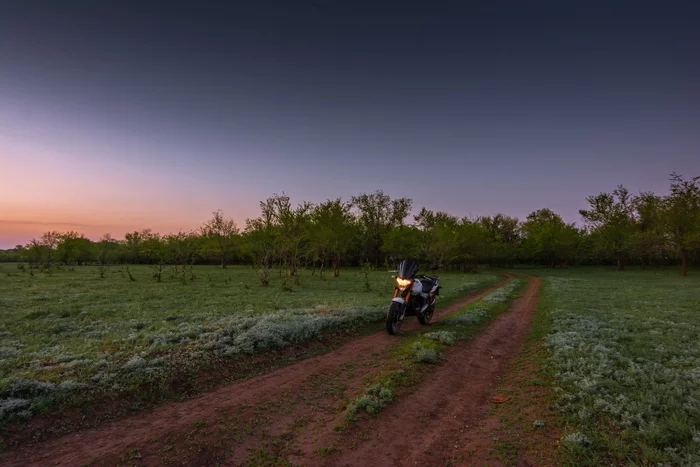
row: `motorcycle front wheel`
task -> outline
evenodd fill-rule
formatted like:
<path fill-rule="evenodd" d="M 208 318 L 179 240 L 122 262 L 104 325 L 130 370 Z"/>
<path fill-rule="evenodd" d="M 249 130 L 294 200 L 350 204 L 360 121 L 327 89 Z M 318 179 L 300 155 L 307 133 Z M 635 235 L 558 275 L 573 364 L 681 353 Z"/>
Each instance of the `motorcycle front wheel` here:
<path fill-rule="evenodd" d="M 401 308 L 401 304 L 393 301 L 387 312 L 386 319 L 386 329 L 389 335 L 394 335 L 398 334 L 401 324 L 400 316 Z"/>

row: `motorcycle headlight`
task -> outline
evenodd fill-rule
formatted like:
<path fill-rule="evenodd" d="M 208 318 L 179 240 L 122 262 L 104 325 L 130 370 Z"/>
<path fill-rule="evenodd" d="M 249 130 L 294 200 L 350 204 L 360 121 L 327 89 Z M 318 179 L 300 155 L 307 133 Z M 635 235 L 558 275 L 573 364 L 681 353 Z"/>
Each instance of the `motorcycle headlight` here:
<path fill-rule="evenodd" d="M 410 285 L 412 281 L 410 279 L 396 278 L 397 285 L 400 290 L 404 290 L 405 289 Z"/>

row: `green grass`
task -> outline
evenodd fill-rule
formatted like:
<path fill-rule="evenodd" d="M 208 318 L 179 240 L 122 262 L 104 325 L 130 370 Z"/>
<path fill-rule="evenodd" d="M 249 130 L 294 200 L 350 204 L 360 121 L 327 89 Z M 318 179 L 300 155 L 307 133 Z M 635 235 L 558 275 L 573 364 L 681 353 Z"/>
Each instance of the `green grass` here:
<path fill-rule="evenodd" d="M 567 427 L 562 446 L 573 465 L 700 465 L 700 276 L 682 278 L 670 271 L 631 271 L 619 272 L 590 269 L 573 269 L 556 271 L 531 271 L 545 279 L 539 316 L 535 328 L 536 334 L 546 333 L 545 341 L 550 353 L 546 365 L 555 378 L 552 388 L 556 396 L 555 406 L 560 409 Z"/>
<path fill-rule="evenodd" d="M 301 285 L 285 292 L 282 286 L 284 279 L 274 271 L 271 285 L 265 289 L 258 283 L 256 271 L 249 267 L 220 268 L 204 266 L 194 268 L 195 280 L 184 281 L 166 276 L 162 282 L 155 281 L 148 266 L 131 266 L 134 282 L 116 265 L 102 280 L 94 267 L 79 267 L 75 270 L 30 276 L 12 264 L 0 264 L 0 419 L 26 418 L 74 394 L 103 392 L 111 394 L 137 391 L 145 383 L 156 384 L 175 372 L 193 371 L 210 358 L 243 359 L 260 352 L 310 340 L 330 331 L 356 329 L 376 322 L 378 331 L 393 290 L 393 283 L 387 271 L 370 272 L 371 291 L 365 291 L 363 274 L 358 270 L 342 271 L 340 278 L 311 276 L 309 271 L 302 272 Z M 493 274 L 442 274 L 443 301 L 496 282 L 499 278 Z"/>

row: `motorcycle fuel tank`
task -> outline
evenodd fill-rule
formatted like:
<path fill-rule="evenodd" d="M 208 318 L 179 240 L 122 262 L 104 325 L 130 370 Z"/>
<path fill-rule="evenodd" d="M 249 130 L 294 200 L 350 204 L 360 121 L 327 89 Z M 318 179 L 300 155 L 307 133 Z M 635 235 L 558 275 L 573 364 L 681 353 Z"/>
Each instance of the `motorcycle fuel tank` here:
<path fill-rule="evenodd" d="M 415 280 L 413 283 L 412 288 L 412 292 L 411 290 L 412 295 L 418 295 L 422 293 L 422 284 L 419 280 Z"/>

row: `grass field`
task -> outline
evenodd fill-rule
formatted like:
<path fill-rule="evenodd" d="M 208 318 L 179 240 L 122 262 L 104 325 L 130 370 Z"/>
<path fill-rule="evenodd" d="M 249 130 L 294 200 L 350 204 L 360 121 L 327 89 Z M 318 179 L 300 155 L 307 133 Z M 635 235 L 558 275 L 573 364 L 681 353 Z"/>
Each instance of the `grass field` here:
<path fill-rule="evenodd" d="M 696 274 L 683 279 L 670 271 L 632 271 L 618 272 L 587 269 L 532 271 L 545 279 L 540 310 L 540 324 L 546 328 L 545 343 L 551 354 L 545 365 L 554 375 L 554 403 L 563 415 L 566 426 L 563 447 L 574 465 L 700 465 L 700 278 Z"/>
<path fill-rule="evenodd" d="M 250 359 L 259 353 L 309 341 L 341 331 L 355 331 L 372 326 L 382 333 L 382 320 L 394 285 L 387 271 L 370 271 L 368 291 L 361 270 L 344 270 L 339 278 L 312 276 L 309 271 L 302 272 L 301 286 L 283 287 L 284 278 L 275 271 L 270 288 L 261 287 L 252 268 L 195 267 L 195 280 L 166 277 L 161 283 L 154 280 L 149 267 L 131 267 L 135 282 L 115 266 L 103 280 L 93 267 L 32 276 L 10 264 L 0 265 L 0 413 L 2 421 L 27 419 L 44 410 L 87 393 L 117 398 L 140 391 L 146 384 L 162 393 L 174 373 L 190 372 L 195 375 L 203 367 Z M 524 271 L 544 278 L 541 300 L 528 346 L 534 346 L 527 364 L 542 365 L 549 377 L 537 378 L 538 384 L 549 387 L 552 405 L 561 416 L 563 453 L 573 465 L 699 465 L 700 459 L 700 277 L 694 274 L 685 279 L 668 270 L 629 271 L 621 272 L 590 268 Z M 489 320 L 495 311 L 503 311 L 519 286 L 517 280 L 453 317 L 402 341 L 397 350 L 408 365 L 440 361 L 440 351 Z M 497 273 L 443 274 L 443 302 L 499 281 Z M 359 400 L 355 411 L 382 406 L 382 388 L 394 388 L 380 377 Z M 514 445 L 514 449 L 526 450 L 527 436 Z M 515 416 L 507 428 L 521 423 Z"/>
<path fill-rule="evenodd" d="M 302 273 L 301 286 L 283 289 L 283 278 L 275 273 L 270 287 L 260 287 L 254 270 L 248 267 L 219 268 L 203 266 L 194 268 L 195 280 L 169 278 L 156 282 L 147 266 L 130 268 L 135 281 L 115 266 L 102 280 L 94 267 L 80 267 L 75 270 L 30 276 L 12 264 L 0 264 L 0 420 L 27 418 L 76 394 L 101 392 L 113 394 L 138 390 L 140 386 L 166 380 L 173 372 L 193 371 L 213 358 L 241 359 L 256 353 L 310 340 L 335 330 L 352 330 L 376 322 L 378 332 L 383 329 L 380 324 L 391 297 L 393 283 L 388 271 L 369 272 L 370 290 L 366 290 L 364 274 L 358 270 L 343 271 L 339 278 L 313 276 L 307 271 Z M 499 277 L 488 274 L 442 274 L 442 302 L 496 282 Z"/>

